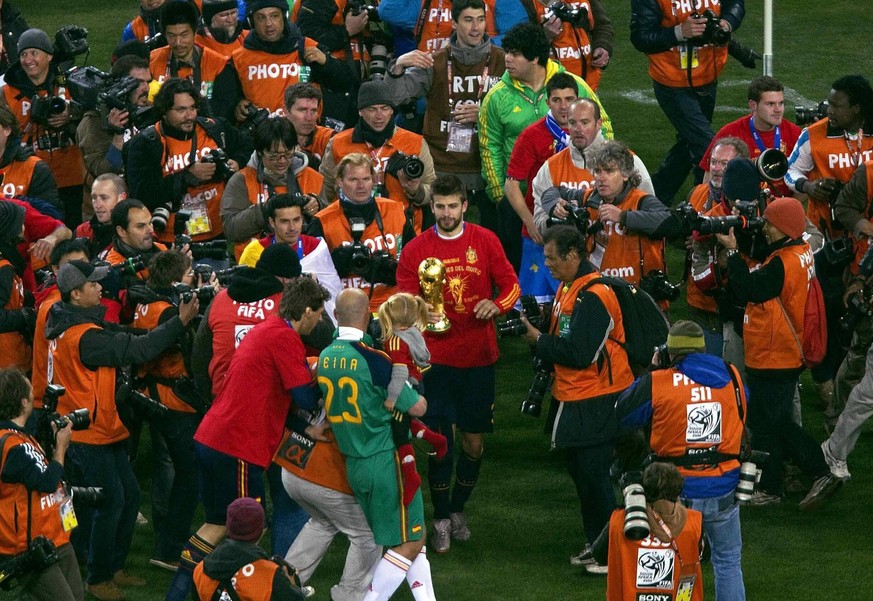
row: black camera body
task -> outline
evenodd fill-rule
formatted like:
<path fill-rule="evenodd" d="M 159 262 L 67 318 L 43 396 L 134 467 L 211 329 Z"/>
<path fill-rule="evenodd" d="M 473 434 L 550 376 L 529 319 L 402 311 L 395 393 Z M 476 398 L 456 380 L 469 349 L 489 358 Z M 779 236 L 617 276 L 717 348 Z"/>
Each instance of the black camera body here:
<path fill-rule="evenodd" d="M 146 269 L 145 262 L 141 255 L 135 255 L 137 256 L 130 257 L 120 262 L 110 265 L 110 270 L 114 271 L 118 276 L 124 275 L 135 276 L 140 272 Z"/>
<path fill-rule="evenodd" d="M 214 287 L 210 285 L 205 285 L 198 288 L 193 288 L 183 283 L 177 283 L 173 285 L 173 291 L 178 297 L 180 303 L 188 303 L 195 297 L 204 305 L 210 303 L 215 296 L 216 292 Z"/>
<path fill-rule="evenodd" d="M 669 353 L 667 348 L 667 344 L 666 342 L 659 345 L 654 348 L 654 354 L 657 355 L 657 360 L 656 365 L 660 368 L 665 368 L 669 366 L 671 362 Z"/>
<path fill-rule="evenodd" d="M 66 393 L 66 389 L 62 385 L 48 384 L 43 396 L 43 409 L 38 416 L 36 430 L 36 437 L 45 454 L 49 459 L 53 454 L 56 438 L 56 431 L 64 428 L 68 423 L 72 423 L 72 429 L 76 431 L 87 429 L 90 425 L 90 416 L 88 408 L 81 408 L 62 416 L 56 411 L 60 397 Z"/>
<path fill-rule="evenodd" d="M 58 562 L 58 558 L 54 542 L 43 536 L 37 536 L 30 541 L 27 550 L 13 557 L 5 562 L 0 569 L 0 589 L 7 591 L 13 590 L 16 586 L 16 581 L 33 572 L 39 572 Z"/>
<path fill-rule="evenodd" d="M 270 111 L 265 108 L 258 108 L 252 104 L 247 104 L 244 110 L 245 117 L 240 127 L 246 131 L 249 135 L 253 135 L 255 131 L 260 125 L 262 123 L 268 119 L 270 115 Z"/>
<path fill-rule="evenodd" d="M 795 116 L 795 123 L 799 126 L 805 126 L 826 118 L 829 106 L 828 100 L 822 100 L 815 107 L 794 106 Z"/>
<path fill-rule="evenodd" d="M 125 406 L 144 419 L 160 418 L 166 416 L 169 410 L 166 406 L 142 393 L 137 388 L 135 380 L 122 369 L 117 369 L 116 374 L 116 405 L 120 407 Z"/>
<path fill-rule="evenodd" d="M 422 160 L 416 155 L 408 155 L 403 152 L 398 150 L 391 155 L 385 165 L 385 172 L 397 177 L 401 171 L 410 179 L 417 179 L 423 176 L 425 166 Z"/>
<path fill-rule="evenodd" d="M 713 45 L 722 46 L 727 45 L 731 39 L 731 32 L 725 30 L 720 27 L 719 23 L 721 19 L 711 9 L 707 9 L 700 13 L 694 12 L 690 18 L 702 18 L 706 20 L 704 33 L 696 37 L 689 40 L 695 46 Z"/>
<path fill-rule="evenodd" d="M 55 35 L 54 48 L 55 52 L 54 56 L 54 60 L 58 62 L 69 61 L 78 56 L 89 53 L 90 49 L 87 38 L 88 34 L 88 30 L 82 26 L 68 25 L 59 29 Z"/>
<path fill-rule="evenodd" d="M 31 99 L 30 120 L 45 127 L 48 126 L 49 119 L 64 112 L 67 107 L 67 102 L 63 97 L 51 95 L 47 96 L 34 95 Z"/>
<path fill-rule="evenodd" d="M 547 10 L 551 12 L 554 16 L 563 22 L 567 23 L 576 28 L 588 30 L 589 13 L 587 9 L 583 6 L 576 8 L 557 0 L 547 6 Z"/>
<path fill-rule="evenodd" d="M 536 328 L 541 328 L 543 324 L 543 320 L 539 304 L 533 295 L 524 295 L 519 298 L 522 308 L 522 312 L 527 320 Z M 527 327 L 520 318 L 510 318 L 496 324 L 497 334 L 501 337 L 515 337 L 524 335 L 527 330 Z"/>
<path fill-rule="evenodd" d="M 360 15 L 363 11 L 367 13 L 369 21 L 380 22 L 381 19 L 379 15 L 377 6 L 367 3 L 362 0 L 350 0 L 347 4 L 347 10 L 354 16 Z"/>
<path fill-rule="evenodd" d="M 656 301 L 667 301 L 674 302 L 679 299 L 681 292 L 681 286 L 670 282 L 667 277 L 666 273 L 661 270 L 651 270 L 640 278 L 640 288 L 651 296 Z"/>
<path fill-rule="evenodd" d="M 209 153 L 202 157 L 201 162 L 206 163 L 210 163 L 215 165 L 215 172 L 212 178 L 213 181 L 226 181 L 234 174 L 228 163 L 229 159 L 225 151 L 220 148 L 213 148 Z"/>

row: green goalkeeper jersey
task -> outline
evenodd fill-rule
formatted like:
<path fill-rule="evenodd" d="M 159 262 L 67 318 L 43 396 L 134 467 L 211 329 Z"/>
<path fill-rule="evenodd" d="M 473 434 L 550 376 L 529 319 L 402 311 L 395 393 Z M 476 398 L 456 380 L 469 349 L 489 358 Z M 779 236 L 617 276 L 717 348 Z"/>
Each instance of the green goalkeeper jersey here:
<path fill-rule="evenodd" d="M 335 340 L 319 355 L 318 370 L 318 381 L 325 403 L 325 412 L 341 452 L 347 457 L 366 458 L 382 452 L 395 450 L 390 423 L 393 415 L 383 406 L 387 396 L 387 387 L 391 379 L 392 363 L 388 355 L 356 340 Z M 419 394 L 406 383 L 394 406 L 397 411 L 405 412 L 417 402 Z"/>

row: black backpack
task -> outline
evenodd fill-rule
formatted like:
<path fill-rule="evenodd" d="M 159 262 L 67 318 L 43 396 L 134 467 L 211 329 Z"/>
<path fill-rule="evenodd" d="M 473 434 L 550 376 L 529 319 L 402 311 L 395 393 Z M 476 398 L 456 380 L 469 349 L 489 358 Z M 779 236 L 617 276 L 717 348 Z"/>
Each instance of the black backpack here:
<path fill-rule="evenodd" d="M 619 303 L 626 341 L 622 346 L 626 352 L 633 373 L 637 375 L 647 369 L 650 364 L 655 347 L 665 343 L 669 329 L 669 323 L 666 317 L 652 297 L 641 289 L 619 278 L 604 276 L 600 276 L 590 281 L 580 290 L 580 294 L 595 284 L 606 284 L 615 294 Z"/>

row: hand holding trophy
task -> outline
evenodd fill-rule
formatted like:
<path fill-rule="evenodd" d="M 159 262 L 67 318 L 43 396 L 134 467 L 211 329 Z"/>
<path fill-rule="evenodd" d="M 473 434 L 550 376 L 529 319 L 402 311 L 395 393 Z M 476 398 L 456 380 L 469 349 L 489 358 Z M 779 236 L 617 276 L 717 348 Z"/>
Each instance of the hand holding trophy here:
<path fill-rule="evenodd" d="M 435 323 L 430 323 L 426 326 L 428 331 L 437 332 L 444 332 L 451 328 L 451 324 L 445 315 L 443 293 L 445 282 L 445 265 L 438 259 L 434 257 L 428 257 L 419 264 L 418 273 L 422 297 L 432 306 L 432 312 L 440 314 L 440 319 Z"/>

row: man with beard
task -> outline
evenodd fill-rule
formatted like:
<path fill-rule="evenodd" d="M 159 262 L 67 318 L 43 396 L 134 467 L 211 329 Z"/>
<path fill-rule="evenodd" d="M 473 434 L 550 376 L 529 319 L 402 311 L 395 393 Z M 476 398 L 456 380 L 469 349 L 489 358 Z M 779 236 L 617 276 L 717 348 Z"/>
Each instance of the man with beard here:
<path fill-rule="evenodd" d="M 154 254 L 166 250 L 166 246 L 155 241 L 154 230 L 152 226 L 151 214 L 148 209 L 141 201 L 131 198 L 127 198 L 116 205 L 111 212 L 111 223 L 115 231 L 111 247 L 104 252 L 100 258 L 112 264 L 120 263 L 134 257 L 140 257 L 146 265 Z M 134 276 L 125 276 L 129 283 L 134 283 L 134 279 L 148 280 L 149 274 L 148 269 L 142 269 Z M 123 288 L 129 287 L 123 284 Z"/>
<path fill-rule="evenodd" d="M 466 189 L 457 177 L 443 174 L 434 182 L 431 204 L 437 224 L 404 246 L 397 272 L 398 291 L 420 294 L 419 266 L 424 259 L 436 256 L 445 266 L 444 309 L 452 328 L 443 332 L 426 332 L 425 336 L 431 355 L 431 368 L 424 373 L 424 386 L 428 396 L 428 409 L 423 421 L 432 429 L 447 437 L 449 451 L 442 460 L 430 459 L 428 476 L 434 510 L 434 521 L 431 548 L 438 553 L 448 552 L 452 538 L 464 542 L 471 537 L 463 509 L 478 479 L 484 448 L 484 434 L 493 432 L 493 409 L 495 397 L 495 366 L 498 356 L 493 318 L 508 312 L 519 298 L 518 281 L 498 239 L 491 231 L 463 220 L 467 208 Z M 454 427 L 461 432 L 462 453 L 454 466 Z M 431 312 L 430 321 L 435 324 L 443 315 Z M 453 468 L 455 472 L 454 490 L 449 491 Z"/>
<path fill-rule="evenodd" d="M 215 90 L 213 108 L 216 115 L 243 123 L 252 109 L 264 108 L 271 112 L 279 110 L 283 105 L 285 88 L 302 80 L 312 81 L 337 92 L 349 91 L 353 84 L 353 75 L 347 66 L 320 49 L 315 41 L 304 37 L 296 26 L 288 21 L 288 5 L 286 0 L 252 0 L 247 3 L 246 12 L 252 31 L 246 36 L 243 46 L 233 52 L 229 63 L 230 75 L 225 82 L 223 77 Z"/>
<path fill-rule="evenodd" d="M 355 127 L 334 136 L 327 145 L 320 169 L 324 177 L 323 198 L 331 202 L 337 195 L 335 176 L 336 166 L 342 158 L 352 153 L 362 153 L 373 158 L 378 195 L 401 202 L 409 213 L 413 214 L 416 232 L 426 227 L 429 217 L 424 211 L 431 184 L 435 178 L 434 165 L 427 143 L 422 136 L 396 126 L 393 120 L 395 107 L 388 85 L 384 81 L 374 80 L 363 83 L 359 91 L 357 104 L 361 119 Z M 402 168 L 395 171 L 392 167 L 392 159 L 398 152 L 417 156 L 423 164 L 420 177 L 410 177 Z"/>
<path fill-rule="evenodd" d="M 245 35 L 243 26 L 239 19 L 239 13 L 236 0 L 202 0 L 202 24 L 195 37 L 195 43 L 212 50 L 229 58 L 233 51 L 243 46 Z"/>
<path fill-rule="evenodd" d="M 175 212 L 183 209 L 192 213 L 184 231 L 196 242 L 214 239 L 223 235 L 220 207 L 228 172 L 236 172 L 251 156 L 251 146 L 236 129 L 223 122 L 201 117 L 203 100 L 199 90 L 189 80 L 173 78 L 164 83 L 155 98 L 155 106 L 161 118 L 160 122 L 144 130 L 131 140 L 126 164 L 127 176 L 131 196 L 145 200 L 152 211 L 162 209 L 173 214 L 163 221 L 164 231 L 160 235 L 161 240 L 169 243 L 174 240 Z M 209 158 L 218 148 L 227 154 L 226 170 L 218 171 L 219 163 Z"/>
<path fill-rule="evenodd" d="M 433 155 L 435 168 L 438 173 L 453 173 L 464 182 L 468 190 L 484 191 L 475 127 L 480 101 L 505 70 L 504 53 L 486 33 L 486 4 L 481 0 L 456 0 L 451 5 L 452 32 L 444 48 L 432 53 L 414 50 L 400 56 L 392 63 L 390 76 L 386 81 L 397 106 L 424 97 L 427 102 L 423 133 Z M 466 131 L 469 142 L 463 145 L 461 136 Z"/>

